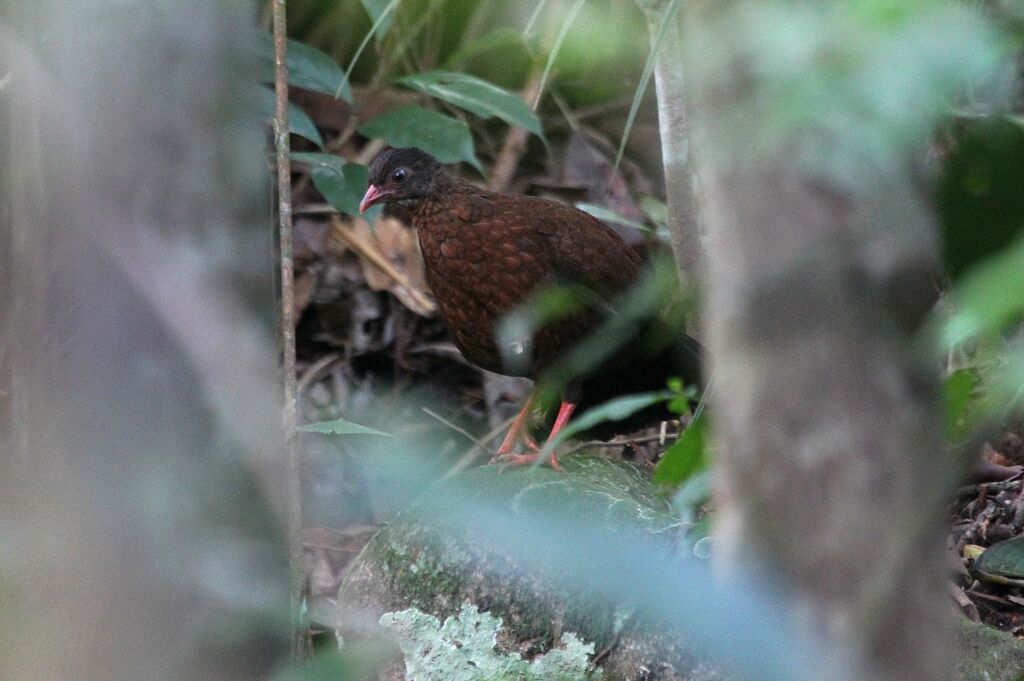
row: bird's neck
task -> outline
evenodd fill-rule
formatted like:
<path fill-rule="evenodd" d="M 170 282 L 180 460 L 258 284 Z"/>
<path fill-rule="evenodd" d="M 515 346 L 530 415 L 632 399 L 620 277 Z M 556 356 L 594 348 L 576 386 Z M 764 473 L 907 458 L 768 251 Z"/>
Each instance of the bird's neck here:
<path fill-rule="evenodd" d="M 415 224 L 429 220 L 449 210 L 460 195 L 480 191 L 473 185 L 441 171 L 434 179 L 431 191 L 427 196 L 410 200 L 406 203 Z"/>

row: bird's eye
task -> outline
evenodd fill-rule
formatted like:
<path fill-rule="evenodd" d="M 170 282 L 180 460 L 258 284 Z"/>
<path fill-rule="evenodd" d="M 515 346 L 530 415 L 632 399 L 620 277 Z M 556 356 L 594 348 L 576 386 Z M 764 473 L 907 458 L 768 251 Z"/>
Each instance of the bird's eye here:
<path fill-rule="evenodd" d="M 398 183 L 402 183 L 406 178 L 408 174 L 407 169 L 403 168 L 399 168 L 393 172 L 391 178 L 393 182 Z"/>

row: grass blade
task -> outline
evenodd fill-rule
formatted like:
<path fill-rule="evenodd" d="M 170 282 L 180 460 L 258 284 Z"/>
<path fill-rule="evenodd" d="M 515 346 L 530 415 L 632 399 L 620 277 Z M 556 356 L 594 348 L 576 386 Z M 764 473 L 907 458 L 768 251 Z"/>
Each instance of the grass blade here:
<path fill-rule="evenodd" d="M 571 26 L 586 0 L 576 0 L 570 9 L 561 26 L 558 35 L 550 53 L 538 87 L 535 99 L 532 105 L 532 109 L 536 111 L 543 95 L 544 89 L 556 58 Z"/>
<path fill-rule="evenodd" d="M 617 174 L 631 130 L 633 126 L 644 94 L 652 76 L 656 60 L 668 29 L 675 16 L 680 4 L 680 0 L 670 0 L 664 14 L 656 37 L 644 66 L 640 81 L 635 92 L 612 170 L 612 178 Z"/>

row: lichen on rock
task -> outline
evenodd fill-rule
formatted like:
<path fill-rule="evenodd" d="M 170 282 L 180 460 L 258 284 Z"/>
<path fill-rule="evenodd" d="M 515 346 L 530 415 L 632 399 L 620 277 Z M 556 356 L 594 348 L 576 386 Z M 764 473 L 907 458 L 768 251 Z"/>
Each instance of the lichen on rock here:
<path fill-rule="evenodd" d="M 594 645 L 584 643 L 570 632 L 562 633 L 562 646 L 527 661 L 518 653 L 502 653 L 496 647 L 502 620 L 469 604 L 464 604 L 457 616 L 448 617 L 442 625 L 438 618 L 414 608 L 383 615 L 379 624 L 397 635 L 405 659 L 406 679 L 418 681 L 496 681 L 506 679 L 520 681 L 598 681 L 604 677 L 600 670 L 588 671 L 589 658 L 594 652 Z"/>

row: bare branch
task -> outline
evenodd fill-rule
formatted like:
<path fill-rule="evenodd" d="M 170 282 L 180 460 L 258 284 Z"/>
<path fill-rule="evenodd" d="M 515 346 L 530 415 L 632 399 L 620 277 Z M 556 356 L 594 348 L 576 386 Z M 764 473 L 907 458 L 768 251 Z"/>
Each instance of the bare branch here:
<path fill-rule="evenodd" d="M 292 237 L 292 216 L 288 105 L 286 10 L 286 0 L 274 0 L 272 13 L 275 53 L 275 75 L 276 109 L 274 124 L 278 177 L 278 234 L 280 258 L 280 331 L 281 337 L 284 393 L 283 420 L 287 460 L 288 496 L 288 520 L 287 524 L 290 568 L 290 595 L 292 626 L 292 654 L 297 661 L 308 659 L 311 645 L 306 600 L 307 591 L 303 560 L 301 492 L 301 464 L 295 442 L 297 381 L 294 307 L 294 271 Z"/>

